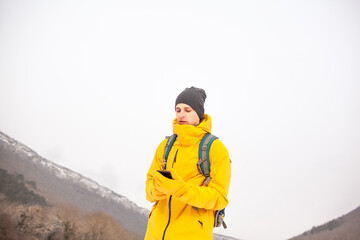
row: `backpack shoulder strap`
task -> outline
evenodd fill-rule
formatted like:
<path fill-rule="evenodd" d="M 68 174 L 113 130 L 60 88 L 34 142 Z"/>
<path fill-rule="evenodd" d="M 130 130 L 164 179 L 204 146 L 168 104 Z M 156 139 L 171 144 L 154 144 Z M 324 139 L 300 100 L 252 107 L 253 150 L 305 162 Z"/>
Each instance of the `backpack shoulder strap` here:
<path fill-rule="evenodd" d="M 214 140 L 219 139 L 214 135 L 208 133 L 208 134 L 204 136 L 199 145 L 199 158 L 197 166 L 200 173 L 204 175 L 205 179 L 204 183 L 207 187 L 211 179 L 210 174 L 210 156 L 209 158 L 210 147 Z M 225 213 L 225 209 L 221 209 L 223 210 L 219 210 L 215 211 L 214 222 L 214 227 L 219 227 L 222 225 L 226 230 L 227 226 L 224 221 Z"/>
<path fill-rule="evenodd" d="M 177 136 L 178 135 L 174 134 L 169 137 L 165 146 L 163 157 L 163 170 L 165 170 L 166 169 L 167 159 L 170 151 Z"/>
<path fill-rule="evenodd" d="M 210 147 L 214 140 L 218 139 L 217 138 L 216 136 L 209 133 L 204 136 L 199 145 L 199 159 L 197 165 L 199 172 L 205 176 L 205 180 L 204 183 L 207 187 L 211 179 L 210 174 L 210 159 L 209 157 Z"/>

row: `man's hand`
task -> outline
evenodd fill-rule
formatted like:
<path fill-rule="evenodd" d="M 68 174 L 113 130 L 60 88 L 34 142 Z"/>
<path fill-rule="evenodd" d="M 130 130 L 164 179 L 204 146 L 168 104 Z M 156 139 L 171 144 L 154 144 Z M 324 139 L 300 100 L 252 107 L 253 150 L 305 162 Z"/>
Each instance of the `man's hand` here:
<path fill-rule="evenodd" d="M 154 187 L 157 191 L 170 195 L 174 195 L 178 193 L 183 191 L 186 186 L 186 185 L 181 176 L 173 169 L 171 170 L 170 171 L 173 178 L 174 179 L 165 178 L 162 174 L 158 172 L 154 172 L 153 175 L 153 181 Z"/>
<path fill-rule="evenodd" d="M 153 186 L 154 186 L 151 190 L 150 196 L 155 200 L 158 201 L 166 198 L 166 194 L 157 190 L 155 186 L 155 180 L 153 177 Z"/>

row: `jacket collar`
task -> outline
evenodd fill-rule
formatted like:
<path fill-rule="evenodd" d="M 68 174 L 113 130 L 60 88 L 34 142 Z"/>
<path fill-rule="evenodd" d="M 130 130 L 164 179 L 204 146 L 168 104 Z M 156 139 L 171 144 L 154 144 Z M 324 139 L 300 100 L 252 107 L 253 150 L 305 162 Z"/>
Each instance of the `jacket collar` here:
<path fill-rule="evenodd" d="M 211 133 L 211 128 L 212 124 L 210 115 L 204 114 L 202 121 L 197 126 L 189 125 L 180 125 L 175 117 L 173 124 L 173 133 L 177 135 L 177 139 L 179 144 L 184 146 L 188 146 L 196 144 L 201 141 L 201 140 L 205 135 L 207 133 Z"/>

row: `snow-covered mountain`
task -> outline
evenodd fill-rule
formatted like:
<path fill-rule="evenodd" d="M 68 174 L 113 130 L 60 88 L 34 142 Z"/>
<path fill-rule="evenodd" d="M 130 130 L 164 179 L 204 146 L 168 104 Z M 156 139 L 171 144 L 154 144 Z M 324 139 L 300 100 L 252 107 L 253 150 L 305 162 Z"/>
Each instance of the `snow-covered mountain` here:
<path fill-rule="evenodd" d="M 45 167 L 53 174 L 60 179 L 65 179 L 73 182 L 73 183 L 78 185 L 105 198 L 121 204 L 126 208 L 139 213 L 147 217 L 149 213 L 149 210 L 142 208 L 138 206 L 127 198 L 116 193 L 111 190 L 84 176 L 65 167 L 59 165 L 44 158 L 39 155 L 34 151 L 28 147 L 21 143 L 0 132 L 0 140 L 6 143 L 14 148 L 17 153 L 27 155 L 32 162 L 36 164 L 41 165 Z"/>
<path fill-rule="evenodd" d="M 15 172 L 23 175 L 27 181 L 32 181 L 36 182 L 38 194 L 43 195 L 50 204 L 70 204 L 87 211 L 103 211 L 111 215 L 123 225 L 127 229 L 140 235 L 144 235 L 146 227 L 149 210 L 138 206 L 127 198 L 113 191 L 82 175 L 67 168 L 54 163 L 42 157 L 33 150 L 23 144 L 8 136 L 0 131 L 0 167 L 6 169 L 10 172 Z"/>

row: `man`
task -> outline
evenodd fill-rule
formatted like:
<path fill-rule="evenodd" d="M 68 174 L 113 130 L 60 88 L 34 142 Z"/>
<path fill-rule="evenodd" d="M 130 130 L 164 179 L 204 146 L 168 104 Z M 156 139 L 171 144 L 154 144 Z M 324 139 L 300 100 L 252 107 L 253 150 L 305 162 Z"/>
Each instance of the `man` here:
<path fill-rule="evenodd" d="M 197 240 L 201 239 L 211 240 L 213 235 L 214 219 L 215 210 L 223 210 L 228 203 L 227 196 L 230 182 L 231 170 L 229 154 L 223 143 L 218 138 L 212 143 L 209 154 L 211 166 L 211 179 L 208 185 L 204 184 L 205 176 L 198 171 L 197 164 L 199 157 L 199 145 L 202 139 L 207 133 L 211 133 L 211 117 L 203 112 L 206 94 L 203 89 L 191 87 L 180 93 L 175 103 L 176 118 L 173 122 L 173 133 L 177 135 L 176 139 L 169 153 L 165 167 L 163 161 L 163 156 L 167 139 L 163 140 L 158 147 L 147 175 L 146 188 L 146 199 L 155 203 L 149 215 L 148 225 L 145 240 L 162 240 L 166 239 L 173 240 Z M 156 170 L 170 170 L 173 179 L 167 178 Z"/>

